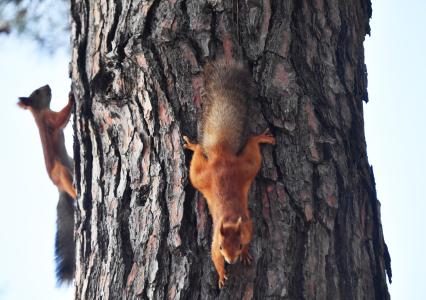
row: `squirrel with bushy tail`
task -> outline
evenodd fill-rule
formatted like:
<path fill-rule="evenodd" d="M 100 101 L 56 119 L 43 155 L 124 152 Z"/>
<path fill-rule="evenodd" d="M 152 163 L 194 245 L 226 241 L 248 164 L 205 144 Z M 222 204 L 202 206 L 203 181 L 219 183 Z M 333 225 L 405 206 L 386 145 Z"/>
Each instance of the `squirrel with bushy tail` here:
<path fill-rule="evenodd" d="M 251 75 L 241 63 L 231 60 L 221 59 L 215 62 L 208 63 L 204 69 L 205 89 L 199 144 L 191 142 L 187 136 L 183 137 L 186 142 L 184 146 L 194 152 L 190 166 L 190 180 L 193 186 L 206 198 L 209 210 L 213 220 L 213 235 L 211 247 L 211 254 L 214 265 L 219 277 L 218 284 L 221 289 L 224 285 L 227 275 L 225 269 L 225 261 L 230 264 L 236 263 L 240 257 L 243 264 L 250 264 L 252 260 L 248 247 L 252 237 L 252 221 L 248 207 L 248 195 L 250 187 L 261 166 L 261 159 L 260 144 L 275 144 L 275 138 L 266 130 L 263 134 L 248 137 L 249 119 L 249 105 L 255 94 L 255 86 Z"/>
<path fill-rule="evenodd" d="M 55 242 L 56 270 L 57 279 L 59 283 L 70 282 L 74 278 L 75 264 L 74 221 L 75 202 L 77 195 L 73 182 L 73 161 L 68 155 L 65 146 L 65 142 L 63 130 L 69 120 L 74 102 L 74 98 L 72 93 L 69 94 L 69 100 L 67 105 L 59 112 L 51 111 L 50 104 L 52 96 L 50 87 L 46 85 L 37 89 L 27 97 L 20 97 L 18 104 L 21 108 L 29 110 L 32 114 L 38 127 L 42 145 L 46 169 L 51 180 L 57 186 L 59 193 L 59 200 L 57 206 L 57 230 Z"/>

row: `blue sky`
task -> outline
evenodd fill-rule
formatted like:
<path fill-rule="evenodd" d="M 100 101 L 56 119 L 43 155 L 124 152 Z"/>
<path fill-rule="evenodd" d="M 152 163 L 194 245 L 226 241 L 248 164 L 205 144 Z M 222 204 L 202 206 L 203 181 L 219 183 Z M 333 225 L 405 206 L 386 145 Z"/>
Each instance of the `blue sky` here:
<path fill-rule="evenodd" d="M 425 282 L 424 271 L 426 267 L 426 228 L 424 215 L 426 211 L 425 191 L 426 183 L 426 116 L 426 94 L 424 90 L 426 83 L 426 2 L 418 0 L 400 1 L 379 1 L 373 1 L 372 35 L 365 43 L 369 85 L 369 94 L 370 102 L 364 106 L 368 155 L 375 174 L 378 196 L 382 204 L 382 220 L 385 237 L 392 258 L 393 282 L 390 286 L 392 299 L 412 300 L 425 299 L 423 288 Z"/>
<path fill-rule="evenodd" d="M 369 161 L 374 167 L 379 200 L 382 204 L 382 219 L 385 237 L 392 259 L 393 283 L 390 287 L 392 299 L 424 300 L 423 292 L 426 248 L 424 214 L 426 210 L 425 192 L 426 150 L 426 117 L 426 92 L 424 92 L 426 63 L 426 1 L 414 0 L 403 1 L 389 0 L 373 0 L 372 36 L 366 39 L 366 60 L 369 77 L 369 103 L 364 105 L 366 132 Z M 2 146 L 0 150 L 0 185 L 2 192 L 0 199 L 0 299 L 28 299 L 43 300 L 72 299 L 73 288 L 56 288 L 54 274 L 53 246 L 55 230 L 57 191 L 46 174 L 38 132 L 29 112 L 21 110 L 15 105 L 18 96 L 25 96 L 39 86 L 49 83 L 53 93 L 52 109 L 58 110 L 66 104 L 70 83 L 68 76 L 69 53 L 61 52 L 51 56 L 41 53 L 30 42 L 0 37 L 0 79 L 3 108 L 0 112 L 0 125 L 2 129 Z M 72 140 L 71 125 L 66 129 L 67 147 L 71 150 Z"/>
<path fill-rule="evenodd" d="M 39 135 L 33 119 L 29 112 L 18 108 L 16 104 L 18 96 L 26 96 L 39 86 L 49 83 L 53 90 L 52 107 L 57 111 L 66 104 L 70 83 L 67 72 L 69 57 L 68 53 L 60 52 L 51 57 L 39 53 L 31 43 L 14 39 L 0 38 L 0 71 L 1 95 L 3 107 L 0 111 L 0 125 L 2 129 L 2 146 L 0 150 L 0 183 L 2 194 L 0 198 L 0 260 L 0 299 L 22 300 L 20 299 L 50 300 L 73 299 L 73 288 L 56 288 L 54 273 L 54 244 L 56 213 L 58 194 L 57 190 L 50 180 L 45 169 Z M 67 149 L 72 149 L 72 138 L 71 126 L 67 126 Z"/>

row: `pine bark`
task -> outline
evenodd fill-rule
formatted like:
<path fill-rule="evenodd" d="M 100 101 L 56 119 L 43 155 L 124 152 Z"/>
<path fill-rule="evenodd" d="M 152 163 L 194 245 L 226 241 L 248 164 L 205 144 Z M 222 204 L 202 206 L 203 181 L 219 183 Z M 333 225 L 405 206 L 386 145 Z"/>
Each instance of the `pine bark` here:
<path fill-rule="evenodd" d="M 133 0 L 103 1 L 71 0 L 72 58 L 70 71 L 77 103 L 74 121 L 75 140 L 74 147 L 76 185 L 79 192 L 76 231 L 76 299 L 389 299 L 386 281 L 386 271 L 390 280 L 390 259 L 383 236 L 373 174 L 367 158 L 363 118 L 363 101 L 367 101 L 367 78 L 363 46 L 364 36 L 370 32 L 371 1 L 305 0 Z M 206 61 L 220 56 L 233 57 L 248 64 L 260 92 L 251 108 L 251 133 L 258 133 L 269 127 L 277 139 L 276 147 L 264 146 L 262 169 L 250 191 L 250 208 L 254 223 L 254 236 L 250 246 L 254 261 L 249 268 L 238 264 L 227 267 L 230 277 L 222 291 L 217 288 L 217 276 L 210 258 L 211 222 L 205 200 L 189 183 L 188 170 L 191 154 L 183 148 L 182 134 L 196 139 L 203 87 L 202 69 Z"/>

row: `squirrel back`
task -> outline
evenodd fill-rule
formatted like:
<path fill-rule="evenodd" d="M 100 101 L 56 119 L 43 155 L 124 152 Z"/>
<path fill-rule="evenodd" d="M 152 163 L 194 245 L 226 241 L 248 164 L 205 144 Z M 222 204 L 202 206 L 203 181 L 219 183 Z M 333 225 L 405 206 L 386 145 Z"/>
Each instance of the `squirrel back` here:
<path fill-rule="evenodd" d="M 242 64 L 234 61 L 219 60 L 208 64 L 204 67 L 205 89 L 205 94 L 203 98 L 203 111 L 200 135 L 201 136 L 200 143 L 206 154 L 220 150 L 230 151 L 231 153 L 236 154 L 241 151 L 246 142 L 249 128 L 248 123 L 249 104 L 255 94 L 254 82 L 250 73 Z"/>

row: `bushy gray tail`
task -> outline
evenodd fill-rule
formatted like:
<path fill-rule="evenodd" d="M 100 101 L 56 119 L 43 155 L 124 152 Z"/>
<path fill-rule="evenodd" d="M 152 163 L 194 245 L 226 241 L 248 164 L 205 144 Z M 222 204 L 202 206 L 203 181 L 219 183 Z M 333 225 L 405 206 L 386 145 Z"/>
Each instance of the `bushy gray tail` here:
<path fill-rule="evenodd" d="M 234 153 L 239 152 L 245 145 L 248 132 L 249 107 L 252 99 L 256 97 L 256 91 L 253 79 L 247 68 L 240 63 L 235 61 L 227 61 L 222 59 L 206 64 L 204 69 L 205 85 L 205 94 L 203 100 L 203 114 L 201 132 L 201 144 L 205 152 L 208 154 L 209 150 L 219 144 L 226 147 Z"/>
<path fill-rule="evenodd" d="M 57 230 L 55 242 L 56 276 L 59 284 L 65 283 L 69 283 L 74 279 L 75 265 L 75 254 L 74 231 L 74 202 L 76 201 L 65 192 L 60 192 L 60 195 L 57 207 Z"/>

